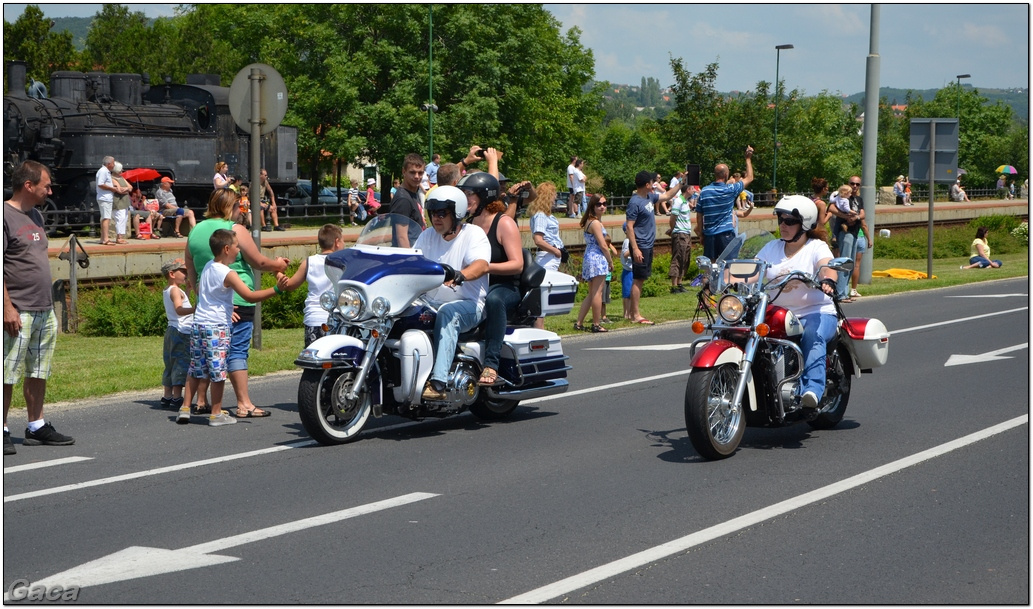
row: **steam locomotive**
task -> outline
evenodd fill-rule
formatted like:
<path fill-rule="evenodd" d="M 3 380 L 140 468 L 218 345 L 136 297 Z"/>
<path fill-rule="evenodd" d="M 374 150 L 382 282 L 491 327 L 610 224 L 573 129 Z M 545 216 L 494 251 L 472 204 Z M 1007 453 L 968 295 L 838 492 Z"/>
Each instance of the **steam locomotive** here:
<path fill-rule="evenodd" d="M 55 72 L 51 75 L 49 97 L 43 84 L 35 82 L 26 92 L 26 63 L 15 61 L 9 66 L 9 92 L 4 98 L 4 197 L 10 197 L 12 169 L 28 158 L 42 163 L 52 170 L 53 194 L 42 209 L 50 232 L 77 230 L 97 222 L 95 177 L 104 157 L 111 155 L 127 169 L 149 167 L 175 180 L 174 190 L 179 204 L 202 212 L 212 189 L 215 162 L 224 161 L 238 181 L 258 182 L 249 178 L 249 135 L 237 127 L 228 107 L 229 88 L 220 86 L 218 75 L 190 75 L 186 84 L 150 84 L 147 75 L 68 72 Z M 275 192 L 284 193 L 297 182 L 297 129 L 281 126 L 261 139 L 261 158 Z M 146 194 L 154 187 L 154 182 L 139 184 Z"/>

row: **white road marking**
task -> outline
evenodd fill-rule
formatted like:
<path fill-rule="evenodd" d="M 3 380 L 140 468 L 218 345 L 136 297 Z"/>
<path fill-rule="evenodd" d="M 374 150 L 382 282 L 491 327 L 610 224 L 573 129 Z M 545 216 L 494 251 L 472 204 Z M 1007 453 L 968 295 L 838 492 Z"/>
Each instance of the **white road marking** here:
<path fill-rule="evenodd" d="M 952 354 L 944 365 L 945 367 L 969 364 L 981 363 L 1007 359 L 1011 359 L 1011 356 L 1003 356 L 1003 354 L 1028 348 L 1028 342 L 1017 345 L 996 350 L 981 354 L 973 355 L 968 355 Z"/>
<path fill-rule="evenodd" d="M 668 557 L 702 544 L 820 501 L 894 473 L 1028 423 L 1029 415 L 1023 415 L 999 424 L 809 492 L 658 546 L 643 551 L 503 601 L 498 604 L 534 604 L 541 603 Z"/>
<path fill-rule="evenodd" d="M 315 444 L 315 440 L 306 440 L 252 451 L 197 461 L 110 477 L 18 494 L 4 497 L 4 503 L 65 492 L 140 478 L 177 471 L 263 455 Z"/>
<path fill-rule="evenodd" d="M 133 546 L 32 583 L 31 587 L 59 585 L 65 588 L 72 586 L 85 587 L 210 566 L 240 560 L 236 557 L 215 555 L 211 553 L 315 527 L 334 523 L 351 518 L 436 497 L 438 494 L 416 492 L 385 500 L 269 527 L 203 543 L 177 550 Z M 5 592 L 4 601 L 10 600 Z"/>
<path fill-rule="evenodd" d="M 1028 306 L 1018 308 L 962 318 L 944 321 L 903 329 L 890 331 L 890 335 L 894 335 L 932 328 L 938 328 L 953 324 L 962 323 L 974 320 L 1008 314 L 1021 311 L 1025 311 L 1030 308 Z"/>
<path fill-rule="evenodd" d="M 127 474 L 14 495 L 4 497 L 4 503 L 108 484 L 218 463 L 278 452 L 298 447 L 317 444 L 313 439 L 242 453 Z M 521 404 L 528 405 L 603 391 L 687 375 L 691 370 L 687 369 L 657 375 L 588 388 L 570 391 L 560 394 L 522 401 Z M 892 331 L 893 335 L 929 328 L 938 328 L 946 325 L 1029 310 L 1029 306 L 1009 310 Z M 377 432 L 395 430 L 423 424 L 422 421 L 400 423 L 371 430 Z M 472 416 L 467 412 L 459 416 Z"/>
<path fill-rule="evenodd" d="M 55 466 L 84 461 L 92 460 L 92 458 L 84 457 L 67 457 L 46 461 L 8 467 L 3 469 L 3 475 L 7 474 Z"/>
<path fill-rule="evenodd" d="M 947 298 L 996 298 L 1019 297 L 1028 297 L 1028 294 L 987 294 L 965 295 L 947 296 Z"/>

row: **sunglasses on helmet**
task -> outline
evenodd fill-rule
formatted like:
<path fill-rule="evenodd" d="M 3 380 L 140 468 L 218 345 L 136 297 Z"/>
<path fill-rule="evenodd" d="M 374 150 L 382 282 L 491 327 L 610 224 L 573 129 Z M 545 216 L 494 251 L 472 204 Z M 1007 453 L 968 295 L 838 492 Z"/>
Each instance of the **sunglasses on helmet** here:
<path fill-rule="evenodd" d="M 783 224 L 787 226 L 798 226 L 802 224 L 802 220 L 788 215 L 782 215 L 777 215 L 777 220 L 778 224 Z"/>

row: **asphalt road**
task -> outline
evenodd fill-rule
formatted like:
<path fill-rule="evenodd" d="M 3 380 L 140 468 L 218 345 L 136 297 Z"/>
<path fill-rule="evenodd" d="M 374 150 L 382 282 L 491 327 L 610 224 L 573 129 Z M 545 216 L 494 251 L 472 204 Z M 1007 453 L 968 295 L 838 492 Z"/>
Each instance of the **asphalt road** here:
<path fill-rule="evenodd" d="M 389 417 L 374 422 L 357 443 L 333 448 L 311 445 L 296 415 L 297 372 L 252 380 L 252 398 L 274 416 L 221 428 L 174 425 L 172 414 L 157 407 L 158 393 L 125 395 L 49 409 L 48 418 L 78 441 L 72 447 L 26 447 L 4 459 L 4 592 L 21 579 L 51 593 L 80 582 L 79 603 L 184 603 L 487 604 L 503 602 L 754 604 L 1029 603 L 1029 281 L 1004 281 L 859 300 L 847 313 L 881 318 L 892 332 L 888 365 L 855 381 L 846 418 L 836 430 L 815 431 L 804 425 L 780 429 L 749 429 L 737 454 L 721 462 L 702 461 L 686 438 L 683 409 L 687 346 L 693 337 L 686 322 L 564 340 L 572 361 L 570 393 L 523 404 L 508 422 L 485 424 L 468 415 L 411 424 Z M 25 414 L 16 411 L 9 422 L 19 443 Z"/>

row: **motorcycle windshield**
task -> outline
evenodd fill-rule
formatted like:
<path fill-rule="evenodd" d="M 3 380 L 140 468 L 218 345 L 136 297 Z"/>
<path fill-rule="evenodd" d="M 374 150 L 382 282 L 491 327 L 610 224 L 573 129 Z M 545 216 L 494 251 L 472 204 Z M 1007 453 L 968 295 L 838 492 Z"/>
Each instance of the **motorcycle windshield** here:
<path fill-rule="evenodd" d="M 721 263 L 737 259 L 741 260 L 754 259 L 763 247 L 777 238 L 767 231 L 759 229 L 751 229 L 741 233 L 734 238 L 725 249 L 718 258 L 718 262 Z"/>
<path fill-rule="evenodd" d="M 420 224 L 408 217 L 391 213 L 379 215 L 367 223 L 356 241 L 356 244 L 384 247 L 394 247 L 409 248 L 413 245 L 423 230 Z"/>

